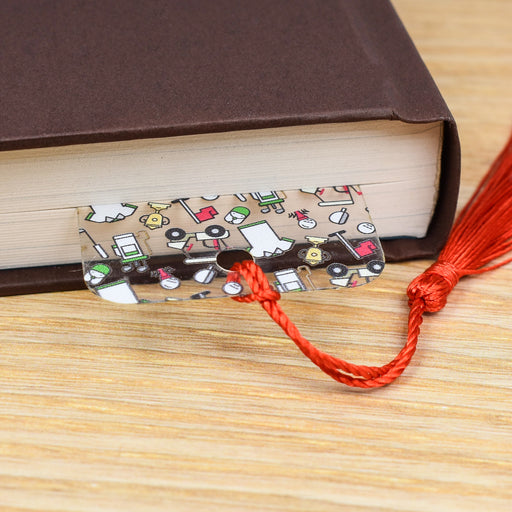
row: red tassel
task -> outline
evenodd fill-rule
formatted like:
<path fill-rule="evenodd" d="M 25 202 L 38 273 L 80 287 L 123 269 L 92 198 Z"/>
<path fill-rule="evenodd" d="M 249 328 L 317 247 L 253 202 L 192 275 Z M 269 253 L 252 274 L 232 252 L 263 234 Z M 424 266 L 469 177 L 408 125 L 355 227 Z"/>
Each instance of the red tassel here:
<path fill-rule="evenodd" d="M 512 258 L 503 259 L 492 265 L 488 264 L 512 250 L 512 136 L 469 201 L 459 215 L 447 242 L 437 261 L 422 274 L 414 279 L 408 287 L 409 306 L 408 335 L 406 344 L 397 356 L 389 363 L 381 367 L 371 367 L 353 364 L 334 357 L 319 350 L 303 337 L 278 304 L 279 293 L 273 290 L 260 267 L 252 261 L 236 263 L 231 270 L 242 275 L 252 289 L 252 294 L 233 298 L 241 302 L 259 301 L 262 306 L 307 357 L 335 380 L 354 387 L 371 388 L 387 385 L 400 376 L 409 363 L 416 349 L 423 313 L 440 311 L 445 305 L 448 295 L 462 276 L 482 273 L 511 262 Z"/>

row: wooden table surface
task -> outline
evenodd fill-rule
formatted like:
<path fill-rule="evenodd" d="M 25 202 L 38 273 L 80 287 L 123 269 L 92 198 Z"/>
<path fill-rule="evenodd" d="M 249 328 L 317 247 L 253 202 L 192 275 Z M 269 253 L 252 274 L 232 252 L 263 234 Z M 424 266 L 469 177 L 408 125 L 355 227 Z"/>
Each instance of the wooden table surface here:
<path fill-rule="evenodd" d="M 256 304 L 239 304 L 229 300 L 143 306 L 117 306 L 101 300 L 86 291 L 0 298 L 0 511 L 381 511 L 512 511 L 512 265 L 494 272 L 460 282 L 443 311 L 425 318 L 418 351 L 404 375 L 391 386 L 370 392 L 352 390 L 332 381 L 306 359 Z M 436 80 L 459 125 L 463 154 L 462 204 L 507 139 L 512 125 L 512 3 L 508 0 L 395 0 L 395 5 Z M 428 266 L 427 260 L 388 265 L 383 276 L 372 284 L 352 291 L 289 295 L 280 302 L 306 336 L 323 349 L 352 361 L 379 365 L 391 360 L 405 341 L 407 308 L 405 290 L 409 281 Z"/>

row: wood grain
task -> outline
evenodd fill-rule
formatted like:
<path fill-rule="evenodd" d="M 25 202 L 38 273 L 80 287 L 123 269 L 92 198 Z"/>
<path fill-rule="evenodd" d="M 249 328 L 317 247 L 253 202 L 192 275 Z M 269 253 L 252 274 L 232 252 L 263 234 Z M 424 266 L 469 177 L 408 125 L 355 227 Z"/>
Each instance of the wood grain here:
<path fill-rule="evenodd" d="M 352 390 L 335 383 L 308 362 L 256 304 L 244 305 L 227 300 L 133 307 L 107 304 L 86 291 L 0 298 L 0 510 L 5 511 L 354 511 L 507 511 L 512 509 L 512 318 L 512 265 L 489 274 L 463 280 L 453 292 L 444 311 L 425 318 L 418 351 L 404 375 L 390 387 L 370 392 Z M 512 116 L 512 3 L 507 0 L 395 0 L 395 5 L 458 121 L 463 151 L 461 202 L 465 201 L 509 135 Z M 406 285 L 430 263 L 419 261 L 387 266 L 385 275 L 371 285 L 348 291 L 293 295 L 282 300 L 283 307 L 307 337 L 327 351 L 358 363 L 381 364 L 391 359 L 403 344 L 406 326 Z"/>

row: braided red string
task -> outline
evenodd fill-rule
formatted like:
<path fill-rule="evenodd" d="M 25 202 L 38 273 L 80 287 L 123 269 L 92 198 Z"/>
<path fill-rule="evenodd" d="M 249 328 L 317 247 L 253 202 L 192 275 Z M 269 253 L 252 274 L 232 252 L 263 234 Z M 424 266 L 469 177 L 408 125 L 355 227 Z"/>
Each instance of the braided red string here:
<path fill-rule="evenodd" d="M 253 293 L 243 296 L 232 298 L 240 302 L 248 302 L 259 301 L 261 305 L 269 315 L 295 343 L 305 356 L 332 378 L 349 386 L 365 388 L 378 387 L 388 384 L 397 378 L 407 366 L 414 353 L 422 319 L 422 314 L 425 309 L 424 304 L 420 301 L 411 306 L 409 321 L 409 335 L 406 344 L 394 360 L 382 367 L 376 367 L 353 364 L 323 352 L 310 343 L 300 332 L 282 309 L 278 302 L 280 294 L 272 289 L 262 269 L 254 261 L 245 261 L 241 263 L 235 263 L 231 270 L 242 275 L 252 289 Z"/>
<path fill-rule="evenodd" d="M 242 275 L 252 290 L 251 294 L 232 298 L 240 302 L 258 301 L 265 310 L 310 360 L 335 380 L 353 387 L 368 388 L 381 387 L 394 381 L 406 368 L 415 352 L 424 312 L 437 312 L 445 306 L 448 295 L 463 276 L 485 272 L 510 262 L 512 258 L 500 261 L 489 267 L 488 263 L 512 250 L 512 141 L 511 137 L 455 223 L 449 239 L 438 260 L 423 273 L 412 281 L 407 290 L 409 301 L 408 335 L 404 347 L 392 361 L 381 367 L 366 366 L 353 364 L 323 352 L 310 343 L 299 331 L 284 312 L 278 303 L 280 296 L 271 286 L 261 268 L 253 261 L 236 262 L 232 269 L 235 277 Z"/>

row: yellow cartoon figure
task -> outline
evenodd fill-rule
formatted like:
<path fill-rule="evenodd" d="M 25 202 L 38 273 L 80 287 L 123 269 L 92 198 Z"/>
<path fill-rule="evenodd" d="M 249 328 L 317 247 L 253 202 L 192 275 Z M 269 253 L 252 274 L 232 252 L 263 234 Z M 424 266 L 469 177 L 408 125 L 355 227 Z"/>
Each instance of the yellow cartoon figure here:
<path fill-rule="evenodd" d="M 169 218 L 165 217 L 159 212 L 168 208 L 170 204 L 159 203 L 149 202 L 148 205 L 156 211 L 152 214 L 141 216 L 139 221 L 143 223 L 145 227 L 146 227 L 152 230 L 159 228 L 170 223 Z"/>
<path fill-rule="evenodd" d="M 330 239 L 327 237 L 305 236 L 306 240 L 312 244 L 312 247 L 305 249 L 301 249 L 297 254 L 302 260 L 312 266 L 315 266 L 331 259 L 331 255 L 327 252 L 321 249 L 319 246 L 327 242 Z"/>

